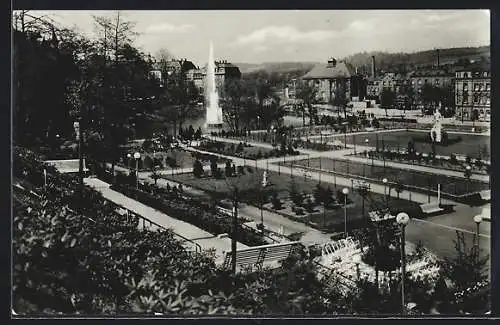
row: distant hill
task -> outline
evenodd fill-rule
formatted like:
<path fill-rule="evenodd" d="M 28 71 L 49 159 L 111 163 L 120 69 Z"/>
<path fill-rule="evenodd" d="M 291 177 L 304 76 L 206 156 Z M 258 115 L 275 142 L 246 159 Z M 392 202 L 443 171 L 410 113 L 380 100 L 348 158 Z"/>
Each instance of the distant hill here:
<path fill-rule="evenodd" d="M 371 55 L 375 56 L 377 72 L 383 71 L 402 72 L 407 72 L 422 67 L 429 67 L 435 65 L 437 61 L 436 50 L 426 50 L 412 53 L 398 53 L 380 52 L 382 51 L 356 53 L 347 57 L 338 59 L 347 61 L 357 68 L 359 72 L 369 75 L 371 70 Z M 276 62 L 254 63 L 233 63 L 240 68 L 245 79 L 264 78 L 270 81 L 274 86 L 282 86 L 287 83 L 292 79 L 300 78 L 312 69 L 318 62 Z M 463 59 L 478 61 L 482 59 L 490 60 L 490 46 L 482 46 L 480 47 L 470 47 L 439 49 L 440 61 L 440 65 L 452 65 Z"/>
<path fill-rule="evenodd" d="M 416 68 L 435 65 L 437 61 L 437 54 L 436 50 L 428 50 L 411 53 L 406 53 L 370 52 L 366 52 L 358 53 L 342 58 L 357 68 L 360 72 L 369 73 L 371 64 L 371 56 L 375 56 L 375 59 L 377 71 L 409 70 Z M 469 47 L 455 48 L 439 49 L 440 65 L 451 65 L 462 59 L 466 59 L 478 61 L 482 58 L 489 60 L 491 56 L 490 51 L 490 46 L 483 46 L 479 47 Z"/>
<path fill-rule="evenodd" d="M 309 71 L 318 62 L 267 62 L 263 63 L 259 63 L 255 64 L 249 63 L 233 63 L 240 68 L 240 71 L 244 74 L 258 72 L 256 71 L 276 72 L 280 73 L 293 71 L 296 70 L 305 70 Z"/>

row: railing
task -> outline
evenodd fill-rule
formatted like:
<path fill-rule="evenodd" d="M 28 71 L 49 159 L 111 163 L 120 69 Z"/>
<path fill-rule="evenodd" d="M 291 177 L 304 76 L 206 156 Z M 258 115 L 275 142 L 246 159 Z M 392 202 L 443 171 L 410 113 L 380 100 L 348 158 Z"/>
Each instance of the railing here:
<path fill-rule="evenodd" d="M 242 228 L 245 228 L 257 233 L 258 233 L 264 237 L 269 239 L 274 243 L 280 243 L 279 241 L 267 235 L 263 232 L 257 230 L 247 225 L 243 224 L 242 223 Z"/>
<path fill-rule="evenodd" d="M 146 227 L 146 223 L 147 223 L 149 227 L 155 226 L 163 231 L 171 231 L 174 236 L 178 238 L 182 242 L 188 242 L 194 245 L 195 247 L 195 251 L 197 252 L 201 252 L 202 250 L 202 246 L 188 238 L 185 237 L 149 219 L 136 213 L 129 209 L 112 201 L 105 199 L 107 202 L 114 206 L 118 209 L 124 209 L 127 213 L 128 214 L 139 219 L 142 219 L 143 225 L 143 229 L 147 228 Z"/>
<path fill-rule="evenodd" d="M 340 277 L 340 279 L 339 283 L 344 286 L 349 290 L 354 290 L 357 286 L 355 281 L 345 275 L 334 269 L 326 266 L 318 262 L 319 261 L 314 261 L 313 263 L 317 268 L 318 266 L 318 272 L 327 278 L 331 277 L 334 274 Z M 344 280 L 346 281 L 341 281 Z"/>

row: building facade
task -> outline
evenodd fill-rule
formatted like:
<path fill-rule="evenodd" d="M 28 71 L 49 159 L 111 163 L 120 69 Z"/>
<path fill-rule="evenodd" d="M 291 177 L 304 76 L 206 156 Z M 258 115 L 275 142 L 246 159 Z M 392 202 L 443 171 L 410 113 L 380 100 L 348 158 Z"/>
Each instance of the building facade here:
<path fill-rule="evenodd" d="M 455 76 L 452 72 L 448 72 L 444 70 L 440 69 L 427 69 L 423 70 L 417 70 L 409 73 L 408 77 L 410 84 L 409 86 L 414 89 L 415 97 L 415 103 L 420 106 L 424 105 L 423 104 L 422 95 L 422 89 L 425 85 L 429 85 L 434 86 L 440 88 L 445 88 L 453 85 Z"/>
<path fill-rule="evenodd" d="M 333 58 L 328 60 L 327 64 L 319 64 L 301 78 L 311 86 L 315 87 L 317 91 L 317 99 L 319 103 L 333 103 L 336 96 L 342 96 L 348 100 L 350 100 L 355 96 L 363 95 L 367 92 L 360 87 L 362 83 L 363 77 L 357 74 L 352 66 L 346 62 L 338 62 Z"/>
<path fill-rule="evenodd" d="M 455 87 L 456 118 L 463 121 L 477 120 L 484 121 L 489 121 L 491 112 L 491 71 L 488 65 L 481 65 L 462 69 L 455 72 L 455 79 L 454 83 Z"/>
<path fill-rule="evenodd" d="M 216 87 L 219 93 L 220 98 L 224 96 L 224 92 L 225 86 L 227 82 L 232 79 L 241 79 L 241 73 L 239 68 L 231 63 L 230 63 L 225 60 L 221 60 L 219 61 L 215 61 L 215 77 Z M 186 78 L 190 81 L 194 82 L 195 86 L 203 93 L 206 86 L 205 80 L 207 73 L 207 65 L 201 69 L 196 67 L 187 71 L 186 74 Z"/>

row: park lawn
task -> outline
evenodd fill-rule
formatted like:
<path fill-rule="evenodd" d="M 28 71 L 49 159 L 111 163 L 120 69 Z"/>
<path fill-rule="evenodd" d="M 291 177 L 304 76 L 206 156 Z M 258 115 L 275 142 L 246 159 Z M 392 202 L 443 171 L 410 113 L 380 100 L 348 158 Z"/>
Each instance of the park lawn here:
<path fill-rule="evenodd" d="M 264 170 L 260 169 L 251 168 L 253 172 L 240 176 L 227 179 L 215 179 L 211 177 L 196 178 L 192 173 L 179 174 L 173 175 L 162 175 L 162 177 L 205 191 L 212 192 L 216 192 L 223 197 L 230 198 L 231 189 L 236 186 L 243 191 L 241 197 L 242 201 L 258 204 L 260 189 L 260 184 Z M 318 211 L 308 215 L 299 216 L 292 212 L 290 208 L 291 203 L 288 199 L 292 180 L 295 182 L 299 191 L 308 194 L 312 194 L 318 182 L 302 177 L 296 177 L 291 178 L 289 174 L 279 174 L 272 171 L 267 171 L 269 185 L 268 190 L 272 192 L 276 191 L 287 208 L 276 211 L 298 221 L 305 222 L 312 221 L 317 228 L 323 229 L 323 209 L 321 205 L 314 208 Z M 357 222 L 362 218 L 362 203 L 363 199 L 356 190 L 351 190 L 349 196 L 352 203 L 347 205 L 347 213 L 348 223 Z M 419 204 L 401 199 L 393 198 L 389 198 L 389 205 L 394 213 L 405 211 L 413 217 L 421 217 L 421 212 Z M 342 205 L 339 209 L 327 209 L 326 217 L 327 221 L 327 229 L 332 232 L 332 227 L 337 228 L 344 224 L 344 209 Z M 370 193 L 365 201 L 365 216 L 367 216 L 369 211 L 385 208 L 386 204 L 383 195 L 375 193 Z M 343 190 L 340 187 L 336 189 L 333 184 L 327 184 L 323 183 L 323 187 L 331 186 L 335 198 L 337 190 Z M 266 208 L 272 208 L 272 204 L 266 204 Z"/>
<path fill-rule="evenodd" d="M 419 137 L 424 137 L 429 131 L 422 131 L 410 130 L 408 131 L 399 131 L 362 134 L 358 135 L 347 135 L 346 140 L 348 144 L 353 144 L 365 146 L 376 147 L 378 141 L 378 147 L 381 148 L 383 142 L 386 149 L 397 150 L 398 146 L 402 150 L 406 150 L 408 143 L 412 138 Z M 446 146 L 436 145 L 436 155 L 450 156 L 450 154 L 469 155 L 474 158 L 481 156 L 483 159 L 487 159 L 491 156 L 490 136 L 484 135 L 463 134 L 453 133 L 448 133 L 449 138 L 461 137 L 463 141 Z M 432 148 L 431 143 L 415 142 L 415 148 L 417 152 L 422 152 L 427 153 L 432 152 Z M 322 137 L 330 142 L 337 140 L 344 141 L 344 134 Z M 368 144 L 364 141 L 368 138 Z"/>
<path fill-rule="evenodd" d="M 368 159 L 366 164 L 355 162 L 349 162 L 346 160 L 336 160 L 329 158 L 315 158 L 292 162 L 296 165 L 307 167 L 308 165 L 312 168 L 320 168 L 320 164 L 322 170 L 333 171 L 341 173 L 367 177 L 379 181 L 386 177 L 389 182 L 395 183 L 398 182 L 407 185 L 418 187 L 425 189 L 432 188 L 432 190 L 437 190 L 437 184 L 441 184 L 441 188 L 442 192 L 458 196 L 489 189 L 489 185 L 479 181 L 447 176 L 443 175 L 395 168 L 386 166 L 371 166 Z"/>
<path fill-rule="evenodd" d="M 337 231 L 342 231 L 344 226 L 344 207 L 342 205 L 335 209 L 327 209 L 326 214 L 326 227 L 324 225 L 324 221 L 325 217 L 323 213 L 323 207 L 319 206 L 315 207 L 318 211 L 309 215 L 308 220 L 314 224 L 320 229 L 334 229 Z M 362 219 L 363 221 L 363 198 L 355 191 L 349 194 L 349 198 L 354 202 L 347 205 L 346 214 L 347 218 L 348 228 L 359 226 Z M 390 197 L 388 200 L 388 205 L 393 216 L 400 212 L 405 212 L 413 218 L 422 218 L 423 214 L 418 203 L 412 202 L 407 200 Z M 364 217 L 368 219 L 368 212 L 385 208 L 387 205 L 383 195 L 371 192 L 365 201 Z M 352 227 L 348 225 L 352 223 Z"/>

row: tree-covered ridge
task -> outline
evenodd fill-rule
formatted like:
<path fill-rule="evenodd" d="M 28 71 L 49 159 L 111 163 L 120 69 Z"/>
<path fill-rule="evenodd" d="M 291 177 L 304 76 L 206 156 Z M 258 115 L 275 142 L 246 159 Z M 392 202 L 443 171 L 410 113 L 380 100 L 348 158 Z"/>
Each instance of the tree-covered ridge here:
<path fill-rule="evenodd" d="M 391 53 L 379 51 L 356 53 L 343 58 L 354 66 L 357 66 L 359 71 L 370 75 L 371 67 L 371 57 L 375 56 L 376 67 L 377 71 L 397 71 L 399 72 L 410 71 L 416 68 L 428 66 L 435 66 L 437 63 L 437 54 L 436 50 L 428 50 L 424 51 L 419 51 L 412 53 Z M 466 47 L 439 49 L 440 65 L 448 65 L 456 64 L 461 59 L 469 59 L 479 61 L 481 57 L 490 58 L 490 46 L 483 46 L 479 47 Z"/>

